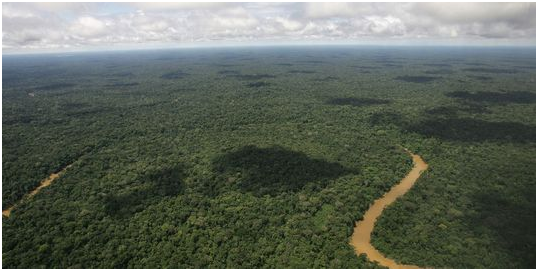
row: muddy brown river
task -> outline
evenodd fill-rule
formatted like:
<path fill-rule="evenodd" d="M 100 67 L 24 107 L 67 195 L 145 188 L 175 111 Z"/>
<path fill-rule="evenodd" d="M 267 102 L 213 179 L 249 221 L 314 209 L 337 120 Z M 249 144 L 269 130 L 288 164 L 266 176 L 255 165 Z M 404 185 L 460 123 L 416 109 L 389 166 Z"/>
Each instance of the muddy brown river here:
<path fill-rule="evenodd" d="M 413 169 L 396 185 L 391 188 L 391 190 L 375 201 L 369 208 L 364 215 L 363 219 L 356 222 L 350 243 L 355 248 L 355 252 L 358 256 L 365 253 L 369 260 L 380 264 L 389 268 L 415 269 L 420 267 L 412 265 L 408 265 L 400 264 L 393 260 L 386 257 L 372 246 L 370 242 L 372 232 L 376 221 L 386 207 L 395 201 L 399 197 L 405 194 L 414 184 L 420 176 L 428 167 L 421 157 L 406 150 L 413 159 L 414 165 Z M 72 165 L 68 165 L 60 171 L 52 174 L 41 182 L 39 186 L 27 194 L 20 200 L 10 207 L 2 211 L 3 216 L 9 217 L 13 208 L 21 204 L 26 200 L 34 196 L 42 189 L 50 185 L 68 169 Z"/>
<path fill-rule="evenodd" d="M 380 252 L 371 245 L 371 234 L 374 228 L 375 223 L 377 219 L 382 213 L 384 209 L 398 198 L 406 193 L 414 184 L 420 176 L 428 167 L 427 163 L 424 162 L 421 157 L 406 150 L 413 159 L 414 165 L 413 169 L 396 185 L 391 188 L 391 190 L 375 201 L 365 213 L 363 219 L 356 222 L 350 243 L 355 248 L 355 252 L 358 256 L 365 253 L 370 261 L 376 262 L 383 266 L 393 269 L 416 269 L 421 267 L 410 265 L 399 264 L 394 260 L 387 258 Z"/>

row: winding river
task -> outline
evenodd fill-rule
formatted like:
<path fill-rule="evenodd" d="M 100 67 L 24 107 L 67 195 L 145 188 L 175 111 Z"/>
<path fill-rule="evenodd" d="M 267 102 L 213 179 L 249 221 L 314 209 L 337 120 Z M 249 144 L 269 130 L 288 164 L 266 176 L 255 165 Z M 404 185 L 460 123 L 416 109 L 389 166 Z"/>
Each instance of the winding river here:
<path fill-rule="evenodd" d="M 385 208 L 392 203 L 399 197 L 405 194 L 414 184 L 420 176 L 429 166 L 424 162 L 420 156 L 412 153 L 406 149 L 406 150 L 412 158 L 414 163 L 413 169 L 396 185 L 391 188 L 391 190 L 378 199 L 371 205 L 364 215 L 363 219 L 356 222 L 350 243 L 355 248 L 355 252 L 358 256 L 365 253 L 369 260 L 376 262 L 385 267 L 392 268 L 417 269 L 421 267 L 411 265 L 407 265 L 399 264 L 395 261 L 385 257 L 382 253 L 375 249 L 371 243 L 371 234 L 374 228 L 375 222 L 382 213 Z M 41 182 L 39 186 L 27 194 L 20 200 L 10 207 L 2 211 L 2 216 L 9 217 L 12 210 L 14 208 L 35 195 L 42 189 L 50 185 L 68 169 L 72 164 L 67 166 L 58 172 L 52 174 Z"/>
<path fill-rule="evenodd" d="M 6 217 L 10 216 L 12 210 L 17 206 L 24 202 L 25 200 L 30 198 L 37 194 L 40 190 L 52 184 L 52 182 L 65 172 L 68 168 L 72 166 L 72 164 L 70 164 L 62 169 L 58 172 L 52 174 L 48 177 L 40 182 L 40 185 L 30 192 L 28 193 L 24 196 L 17 202 L 8 208 L 2 211 L 2 215 Z"/>
<path fill-rule="evenodd" d="M 350 243 L 355 249 L 356 255 L 365 254 L 370 261 L 376 262 L 383 266 L 393 269 L 417 269 L 421 267 L 411 265 L 405 265 L 397 263 L 396 261 L 385 257 L 382 253 L 375 249 L 371 243 L 371 234 L 374 228 L 375 222 L 382 213 L 385 208 L 392 203 L 399 197 L 405 194 L 414 184 L 420 176 L 428 167 L 427 163 L 423 161 L 420 156 L 412 153 L 409 150 L 405 149 L 413 159 L 414 165 L 413 169 L 396 185 L 392 187 L 390 191 L 385 194 L 380 198 L 374 201 L 373 205 L 371 205 L 364 215 L 363 219 L 356 222 Z"/>

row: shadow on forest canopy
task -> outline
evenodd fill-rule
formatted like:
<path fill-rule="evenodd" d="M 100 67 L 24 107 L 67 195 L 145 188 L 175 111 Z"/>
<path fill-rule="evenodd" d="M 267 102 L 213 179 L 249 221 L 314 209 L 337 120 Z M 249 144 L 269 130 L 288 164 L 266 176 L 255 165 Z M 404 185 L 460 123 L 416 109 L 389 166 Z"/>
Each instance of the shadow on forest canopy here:
<path fill-rule="evenodd" d="M 250 145 L 215 158 L 213 164 L 216 173 L 224 174 L 228 181 L 235 182 L 240 189 L 246 192 L 250 192 L 257 196 L 269 195 L 274 196 L 286 192 L 295 192 L 300 190 L 307 186 L 313 190 L 320 190 L 326 185 L 329 180 L 334 179 L 340 176 L 357 172 L 346 168 L 338 163 L 330 162 L 320 159 L 314 159 L 309 157 L 303 153 L 290 150 L 277 146 L 262 148 Z"/>
<path fill-rule="evenodd" d="M 473 75 L 468 75 L 467 77 L 478 80 L 483 81 L 489 81 L 493 79 L 493 78 L 489 76 Z"/>
<path fill-rule="evenodd" d="M 183 180 L 185 177 L 182 164 L 174 167 L 162 169 L 140 177 L 134 184 L 129 186 L 128 192 L 107 196 L 105 200 L 105 212 L 110 216 L 117 218 L 124 218 L 129 217 L 143 210 L 148 206 L 160 202 L 166 197 L 171 197 L 180 194 L 183 190 Z"/>
<path fill-rule="evenodd" d="M 520 123 L 510 122 L 493 122 L 475 119 L 465 118 L 440 118 L 438 119 L 430 119 L 417 123 L 406 126 L 405 130 L 418 133 L 427 137 L 435 137 L 440 139 L 447 140 L 470 142 L 494 141 L 509 142 L 531 142 L 535 141 L 535 128 Z"/>
<path fill-rule="evenodd" d="M 453 74 L 454 72 L 453 70 L 449 69 L 437 69 L 433 70 L 429 70 L 424 72 L 426 74 L 438 75 L 447 74 Z"/>
<path fill-rule="evenodd" d="M 161 76 L 162 79 L 170 79 L 168 80 L 175 79 L 182 79 L 188 76 L 189 76 L 189 74 L 180 70 L 177 71 L 166 73 L 162 75 Z"/>
<path fill-rule="evenodd" d="M 403 118 L 402 114 L 399 113 L 394 111 L 380 111 L 382 112 L 377 112 L 373 113 L 369 116 L 368 121 L 371 125 L 394 125 L 399 127 L 406 123 L 405 119 Z"/>
<path fill-rule="evenodd" d="M 472 93 L 465 91 L 457 91 L 453 92 L 446 93 L 446 96 L 476 102 L 504 103 L 514 103 L 531 104 L 536 102 L 536 94 L 531 92 L 520 91 L 508 92 L 497 92 L 481 91 Z"/>
<path fill-rule="evenodd" d="M 440 106 L 425 110 L 425 113 L 433 117 L 457 117 L 460 112 L 475 114 L 486 114 L 491 113 L 487 106 L 480 104 L 470 103 L 466 103 L 457 107 L 455 106 Z"/>
<path fill-rule="evenodd" d="M 317 72 L 310 70 L 309 70 L 290 70 L 286 73 L 291 74 L 313 74 Z"/>
<path fill-rule="evenodd" d="M 461 70 L 469 72 L 488 73 L 492 73 L 496 74 L 509 73 L 507 74 L 517 73 L 517 71 L 513 69 L 495 68 L 484 68 L 481 67 L 477 68 L 465 68 Z"/>
<path fill-rule="evenodd" d="M 271 84 L 272 83 L 264 82 L 252 82 L 247 84 L 247 86 L 250 88 L 257 88 L 261 87 L 270 86 Z"/>
<path fill-rule="evenodd" d="M 397 80 L 413 83 L 427 83 L 435 80 L 440 79 L 440 77 L 426 76 L 399 76 L 394 79 Z"/>
<path fill-rule="evenodd" d="M 513 194 L 519 196 L 517 199 L 499 196 L 501 195 L 495 190 L 482 191 L 475 193 L 473 198 L 474 213 L 466 213 L 465 220 L 468 226 L 472 226 L 472 230 L 476 232 L 479 237 L 486 235 L 491 235 L 495 242 L 507 250 L 506 251 L 512 259 L 511 262 L 524 262 L 518 265 L 524 267 L 535 267 L 536 247 L 536 220 L 535 216 L 536 210 L 536 196 L 534 190 L 524 190 L 517 188 L 517 192 Z"/>
<path fill-rule="evenodd" d="M 76 86 L 76 84 L 68 83 L 54 83 L 52 84 L 51 84 L 40 86 L 33 89 L 37 90 L 41 90 L 48 91 L 60 89 L 64 89 L 71 88 Z"/>
<path fill-rule="evenodd" d="M 275 75 L 267 74 L 233 74 L 231 76 L 241 80 L 258 80 L 275 78 L 277 77 Z"/>
<path fill-rule="evenodd" d="M 335 81 L 340 79 L 337 77 L 331 76 L 328 76 L 324 77 L 315 79 L 315 81 L 324 82 Z"/>
<path fill-rule="evenodd" d="M 326 101 L 326 104 L 333 105 L 341 105 L 360 106 L 366 106 L 373 105 L 386 104 L 390 103 L 390 100 L 371 98 L 362 98 L 347 97 L 343 98 L 333 98 Z"/>

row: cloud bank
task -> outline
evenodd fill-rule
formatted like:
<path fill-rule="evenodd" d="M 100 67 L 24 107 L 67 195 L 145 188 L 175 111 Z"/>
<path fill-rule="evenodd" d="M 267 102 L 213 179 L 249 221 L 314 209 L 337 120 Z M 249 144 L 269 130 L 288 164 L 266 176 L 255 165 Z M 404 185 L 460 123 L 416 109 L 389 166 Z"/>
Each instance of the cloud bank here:
<path fill-rule="evenodd" d="M 142 47 L 156 45 L 179 46 L 197 44 L 234 44 L 293 42 L 305 43 L 320 42 L 403 44 L 440 44 L 535 45 L 536 33 L 536 3 L 187 3 L 2 3 L 2 18 L 3 52 L 50 50 L 70 50 L 100 48 L 119 48 L 127 46 Z"/>

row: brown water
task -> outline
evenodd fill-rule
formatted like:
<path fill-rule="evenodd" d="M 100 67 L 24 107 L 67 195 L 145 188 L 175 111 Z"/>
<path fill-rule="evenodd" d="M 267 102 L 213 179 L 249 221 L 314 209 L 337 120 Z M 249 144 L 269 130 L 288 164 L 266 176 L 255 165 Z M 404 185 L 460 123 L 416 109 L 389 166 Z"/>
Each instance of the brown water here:
<path fill-rule="evenodd" d="M 13 208 L 14 208 L 19 205 L 25 200 L 30 198 L 37 194 L 40 190 L 52 184 L 52 182 L 65 172 L 68 168 L 72 166 L 72 164 L 70 164 L 58 172 L 52 174 L 47 178 L 41 181 L 39 186 L 24 196 L 16 203 L 10 207 L 2 211 L 2 215 L 6 217 L 9 217 Z"/>
<path fill-rule="evenodd" d="M 370 261 L 377 262 L 381 265 L 393 269 L 417 269 L 421 267 L 410 265 L 399 264 L 395 261 L 386 257 L 371 245 L 371 234 L 374 228 L 375 221 L 382 213 L 385 208 L 392 203 L 399 197 L 405 194 L 414 184 L 420 176 L 428 167 L 427 163 L 424 162 L 421 157 L 406 150 L 413 159 L 414 165 L 413 169 L 400 182 L 400 183 L 392 187 L 391 190 L 380 198 L 374 201 L 373 205 L 367 210 L 362 220 L 356 222 L 350 243 L 355 248 L 355 252 L 358 256 L 365 253 Z"/>

